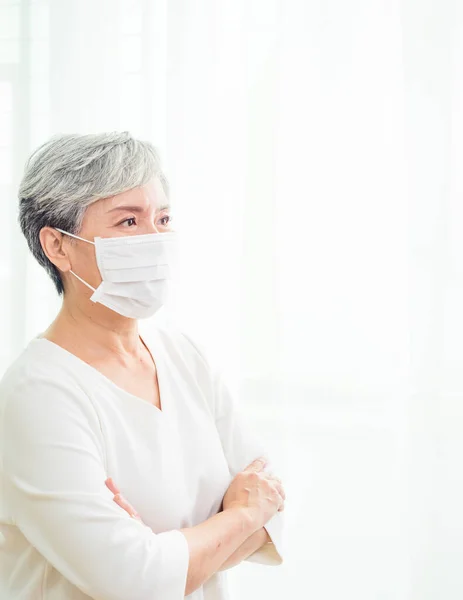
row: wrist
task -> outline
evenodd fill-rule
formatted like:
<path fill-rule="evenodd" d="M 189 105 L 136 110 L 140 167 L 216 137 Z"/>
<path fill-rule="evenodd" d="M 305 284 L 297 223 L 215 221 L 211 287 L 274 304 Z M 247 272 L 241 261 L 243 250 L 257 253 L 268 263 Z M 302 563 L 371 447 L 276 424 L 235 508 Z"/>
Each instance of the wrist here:
<path fill-rule="evenodd" d="M 253 534 L 262 527 L 257 518 L 257 514 L 252 510 L 246 507 L 239 505 L 229 505 L 223 512 L 229 512 L 235 514 L 240 522 L 242 531 L 248 536 Z"/>

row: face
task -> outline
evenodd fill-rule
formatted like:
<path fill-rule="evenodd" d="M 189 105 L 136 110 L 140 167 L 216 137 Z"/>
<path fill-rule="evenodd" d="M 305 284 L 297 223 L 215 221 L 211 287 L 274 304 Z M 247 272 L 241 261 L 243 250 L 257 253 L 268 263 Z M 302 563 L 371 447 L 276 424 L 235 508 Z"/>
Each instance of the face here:
<path fill-rule="evenodd" d="M 159 179 L 155 178 L 150 183 L 115 196 L 100 200 L 89 206 L 86 211 L 79 236 L 91 240 L 97 237 L 117 237 L 127 235 L 135 235 L 166 232 L 171 230 L 171 220 L 169 204 Z"/>
<path fill-rule="evenodd" d="M 147 234 L 156 234 L 172 231 L 170 207 L 161 183 L 158 178 L 154 178 L 150 183 L 112 197 L 99 200 L 87 207 L 81 229 L 78 236 L 93 242 L 95 237 L 105 238 Z M 65 289 L 75 289 L 82 293 L 86 290 L 90 296 L 92 291 L 88 288 L 82 289 L 83 285 L 75 279 L 69 271 L 71 269 L 80 277 L 96 289 L 101 282 L 101 278 L 96 262 L 95 247 L 91 244 L 62 235 L 51 228 L 44 228 L 41 233 L 42 244 L 50 260 L 61 270 Z"/>

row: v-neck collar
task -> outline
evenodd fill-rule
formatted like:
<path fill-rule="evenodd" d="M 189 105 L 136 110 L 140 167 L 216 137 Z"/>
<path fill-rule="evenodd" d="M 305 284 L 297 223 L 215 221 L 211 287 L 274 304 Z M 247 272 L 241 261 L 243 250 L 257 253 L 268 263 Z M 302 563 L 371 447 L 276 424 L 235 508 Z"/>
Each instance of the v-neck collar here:
<path fill-rule="evenodd" d="M 31 344 L 38 343 L 45 344 L 56 349 L 56 351 L 69 357 L 91 373 L 94 378 L 105 382 L 115 389 L 119 394 L 123 394 L 149 407 L 149 410 L 153 410 L 161 415 L 165 416 L 166 412 L 166 389 L 164 383 L 164 376 L 159 366 L 162 362 L 162 353 L 160 347 L 154 339 L 155 333 L 149 335 L 149 341 L 145 335 L 139 335 L 140 339 L 147 349 L 152 359 L 155 366 L 159 392 L 160 408 L 144 399 L 122 388 L 96 368 L 66 349 L 52 341 L 42 336 L 38 336 L 32 340 Z"/>

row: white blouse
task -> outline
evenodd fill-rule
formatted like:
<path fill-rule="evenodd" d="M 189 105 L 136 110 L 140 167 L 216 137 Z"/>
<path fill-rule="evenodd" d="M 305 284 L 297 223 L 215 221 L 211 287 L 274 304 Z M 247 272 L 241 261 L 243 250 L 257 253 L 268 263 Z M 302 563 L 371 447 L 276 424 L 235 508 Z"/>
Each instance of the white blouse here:
<path fill-rule="evenodd" d="M 179 529 L 199 524 L 220 511 L 222 499 L 233 477 L 255 458 L 266 453 L 257 437 L 246 427 L 228 390 L 191 339 L 174 329 L 156 326 L 144 340 L 156 361 L 162 410 L 120 388 L 98 371 L 59 346 L 43 338 L 34 338 L 0 381 L 0 599 L 11 600 L 182 600 L 184 595 L 189 558 L 187 541 Z M 268 564 L 282 563 L 282 513 L 278 513 L 265 525 L 273 543 L 261 548 L 247 560 Z M 218 572 L 187 598 L 194 600 L 227 600 L 226 572 Z M 104 481 L 111 476 L 125 497 L 140 514 L 143 524 L 132 518 L 116 504 Z"/>

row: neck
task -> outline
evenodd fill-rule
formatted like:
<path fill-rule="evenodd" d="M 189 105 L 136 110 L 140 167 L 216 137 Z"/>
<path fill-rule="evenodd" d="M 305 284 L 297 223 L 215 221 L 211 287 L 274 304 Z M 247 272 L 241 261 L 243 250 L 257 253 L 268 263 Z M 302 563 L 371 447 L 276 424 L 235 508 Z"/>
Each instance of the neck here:
<path fill-rule="evenodd" d="M 108 351 L 120 355 L 139 355 L 141 344 L 139 336 L 137 321 L 122 316 L 101 305 L 92 303 L 81 306 L 65 296 L 62 307 L 55 320 L 44 334 L 46 338 L 54 339 L 59 343 L 64 340 L 68 344 L 71 339 L 73 346 L 81 346 L 98 354 L 101 350 Z"/>

